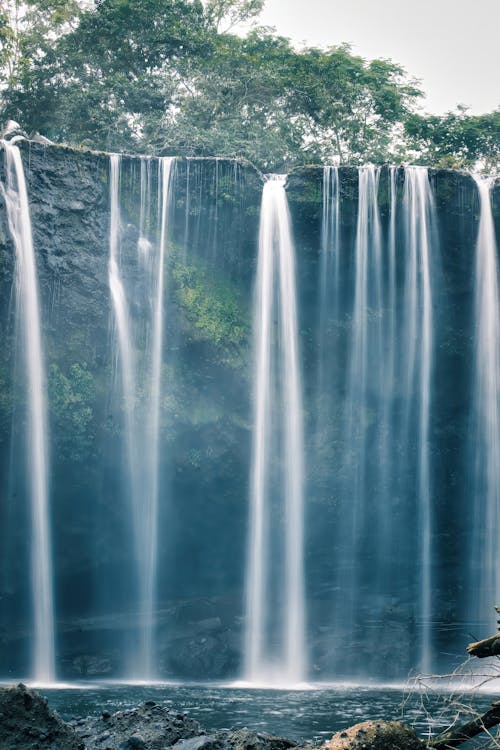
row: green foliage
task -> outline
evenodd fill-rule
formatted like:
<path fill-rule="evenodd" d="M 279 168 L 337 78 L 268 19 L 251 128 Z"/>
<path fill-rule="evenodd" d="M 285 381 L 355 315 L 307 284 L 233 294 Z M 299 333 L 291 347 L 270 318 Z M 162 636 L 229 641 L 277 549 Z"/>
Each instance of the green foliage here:
<path fill-rule="evenodd" d="M 219 31 L 227 32 L 238 24 L 247 22 L 259 15 L 263 8 L 264 4 L 264 0 L 206 0 L 205 8 L 207 17 L 211 26 L 215 27 Z"/>
<path fill-rule="evenodd" d="M 498 112 L 473 118 L 461 113 L 431 118 L 415 112 L 421 91 L 401 67 L 386 59 L 367 60 L 353 54 L 348 46 L 295 50 L 289 41 L 264 28 L 254 28 L 244 37 L 229 32 L 239 24 L 253 22 L 262 8 L 264 0 L 100 0 L 90 7 L 75 0 L 30 0 L 25 6 L 9 0 L 0 14 L 0 68 L 4 83 L 2 117 L 16 120 L 29 132 L 39 131 L 56 141 L 117 151 L 196 156 L 246 157 L 264 171 L 281 171 L 309 163 L 378 163 L 400 160 L 468 166 L 480 160 L 490 169 L 499 162 Z"/>
<path fill-rule="evenodd" d="M 467 115 L 466 108 L 461 107 L 455 112 L 450 112 L 442 116 L 423 116 L 415 114 L 407 118 L 405 126 L 411 147 L 415 148 L 416 160 L 421 163 L 447 167 L 463 167 L 468 168 L 481 166 L 486 170 L 492 171 L 499 168 L 500 162 L 500 108 L 489 114 L 475 116 Z"/>
<path fill-rule="evenodd" d="M 84 461 L 92 447 L 94 435 L 93 427 L 94 413 L 95 389 L 94 380 L 92 375 L 85 364 L 73 363 L 66 374 L 55 364 L 50 365 L 48 378 L 50 414 L 57 426 L 55 432 L 57 449 L 60 456 L 67 460 L 78 462 Z"/>
<path fill-rule="evenodd" d="M 208 343 L 216 347 L 220 353 L 220 361 L 230 366 L 239 366 L 241 351 L 247 341 L 250 327 L 237 291 L 227 281 L 217 278 L 201 267 L 181 260 L 175 253 L 172 262 L 172 275 L 175 287 L 175 295 L 183 312 L 189 332 L 194 339 Z"/>

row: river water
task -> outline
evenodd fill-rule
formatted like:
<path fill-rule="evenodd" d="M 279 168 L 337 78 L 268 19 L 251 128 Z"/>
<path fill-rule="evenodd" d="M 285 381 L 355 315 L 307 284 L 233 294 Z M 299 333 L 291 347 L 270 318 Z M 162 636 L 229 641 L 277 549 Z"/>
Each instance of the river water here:
<path fill-rule="evenodd" d="M 287 691 L 232 688 L 214 686 L 118 685 L 109 684 L 104 687 L 95 685 L 40 690 L 48 699 L 51 707 L 57 710 L 64 719 L 129 709 L 147 700 L 154 700 L 163 705 L 187 713 L 209 731 L 233 728 L 246 728 L 286 737 L 299 741 L 310 740 L 323 741 L 335 732 L 362 721 L 381 719 L 401 720 L 414 727 L 422 738 L 441 732 L 455 722 L 460 723 L 469 720 L 472 711 L 484 712 L 494 698 L 488 694 L 458 694 L 431 690 L 415 690 L 398 688 L 346 687 Z"/>

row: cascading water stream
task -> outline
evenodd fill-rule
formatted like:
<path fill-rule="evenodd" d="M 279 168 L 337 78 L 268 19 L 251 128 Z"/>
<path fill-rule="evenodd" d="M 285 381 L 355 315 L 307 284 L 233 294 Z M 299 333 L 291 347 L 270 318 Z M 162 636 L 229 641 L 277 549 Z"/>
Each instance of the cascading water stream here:
<path fill-rule="evenodd" d="M 361 582 L 362 551 L 359 546 L 368 512 L 367 485 L 367 466 L 370 423 L 368 417 L 370 410 L 379 407 L 380 401 L 377 396 L 382 382 L 382 332 L 380 314 L 382 299 L 382 253 L 380 220 L 377 200 L 380 171 L 372 166 L 358 168 L 358 210 L 354 257 L 354 299 L 352 313 L 352 329 L 345 412 L 345 430 L 351 456 L 348 481 L 344 489 L 344 497 L 349 498 L 343 535 L 351 541 L 344 560 L 340 584 L 344 593 L 342 605 L 336 616 L 341 632 L 352 632 L 356 620 L 357 592 Z"/>
<path fill-rule="evenodd" d="M 6 183 L 2 188 L 6 204 L 9 229 L 15 245 L 16 264 L 17 323 L 21 331 L 26 372 L 28 413 L 27 430 L 27 471 L 29 476 L 32 534 L 32 581 L 34 630 L 33 649 L 33 677 L 36 682 L 47 684 L 55 680 L 55 655 L 52 556 L 49 511 L 48 449 L 49 441 L 45 368 L 43 355 L 37 270 L 32 235 L 28 196 L 20 149 L 11 142 L 2 141 L 6 159 Z"/>
<path fill-rule="evenodd" d="M 327 296 L 331 293 L 335 310 L 339 302 L 334 293 L 338 292 L 340 253 L 340 192 L 338 167 L 326 166 L 323 171 L 322 223 L 321 234 L 320 288 L 321 302 L 321 308 L 325 309 Z"/>
<path fill-rule="evenodd" d="M 387 248 L 386 291 L 384 300 L 383 341 L 382 345 L 384 369 L 381 382 L 381 410 L 380 425 L 379 494 L 382 499 L 382 505 L 380 509 L 379 540 L 382 548 L 389 552 L 393 540 L 391 518 L 386 509 L 393 492 L 393 475 L 392 459 L 394 449 L 392 444 L 393 426 L 393 406 L 396 383 L 397 322 L 396 245 L 396 213 L 397 209 L 396 190 L 396 167 L 389 167 L 389 191 L 390 209 Z M 381 580 L 387 577 L 388 565 L 382 564 L 379 571 Z"/>
<path fill-rule="evenodd" d="M 478 175 L 474 175 L 480 202 L 480 214 L 476 248 L 475 285 L 475 305 L 476 339 L 473 385 L 473 407 L 471 436 L 474 473 L 473 496 L 473 528 L 471 556 L 471 568 L 475 573 L 471 608 L 477 621 L 495 627 L 493 605 L 500 603 L 500 547 L 498 539 L 498 530 L 500 523 L 500 318 L 497 249 L 491 202 L 491 190 L 492 182 Z"/>
<path fill-rule="evenodd" d="M 342 637 L 356 638 L 367 616 L 366 597 L 393 597 L 401 584 L 400 567 L 394 563 L 402 544 L 416 562 L 406 561 L 404 575 L 415 580 L 416 594 L 415 615 L 419 624 L 419 667 L 423 672 L 430 669 L 433 606 L 431 597 L 433 557 L 432 539 L 430 451 L 429 447 L 433 337 L 431 278 L 434 206 L 426 168 L 406 167 L 402 201 L 397 198 L 397 169 L 390 168 L 387 175 L 389 206 L 387 229 L 383 232 L 379 209 L 380 170 L 374 167 L 358 168 L 358 208 L 352 265 L 345 255 L 340 261 L 347 280 L 351 271 L 353 300 L 345 342 L 349 346 L 344 399 L 334 382 L 335 366 L 323 381 L 320 391 L 336 386 L 343 413 L 342 429 L 322 430 L 320 442 L 339 440 L 343 453 L 333 444 L 327 469 L 331 472 L 331 456 L 338 456 L 341 479 L 333 487 L 340 497 L 343 509 L 336 532 L 336 576 L 333 587 L 335 631 Z M 337 667 L 345 674 L 363 674 L 366 667 L 354 656 L 349 662 L 339 653 Z M 326 311 L 319 317 L 324 319 L 339 302 L 325 295 Z M 382 626 L 381 614 L 370 621 L 374 630 Z M 347 294 L 340 304 L 340 311 L 350 308 Z M 320 289 L 332 281 L 320 278 Z M 319 352 L 327 343 L 318 341 Z M 334 287 L 340 297 L 339 282 Z M 325 401 L 324 393 L 316 396 Z M 335 268 L 329 272 L 335 279 Z"/>
<path fill-rule="evenodd" d="M 154 648 L 154 615 L 158 541 L 157 528 L 159 489 L 159 463 L 160 409 L 163 341 L 164 335 L 164 270 L 167 247 L 167 242 L 172 166 L 175 160 L 169 157 L 163 157 L 159 160 L 158 191 L 160 198 L 160 220 L 159 243 L 155 273 L 156 288 L 154 289 L 153 308 L 152 342 L 150 358 L 151 366 L 151 376 L 149 396 L 149 415 L 145 431 L 145 455 L 149 460 L 146 464 L 146 491 L 144 495 L 143 516 L 138 543 L 142 547 L 144 560 L 141 575 L 142 604 L 144 641 L 144 673 L 149 680 L 154 674 L 153 662 Z"/>
<path fill-rule="evenodd" d="M 131 328 L 128 306 L 123 282 L 121 276 L 119 262 L 120 238 L 120 176 L 121 156 L 117 154 L 110 154 L 110 220 L 108 276 L 119 347 L 119 365 L 123 395 L 126 428 L 125 433 L 126 437 L 130 491 L 131 496 L 135 497 L 138 492 L 139 480 L 136 462 L 137 452 L 135 441 L 134 419 L 135 403 L 135 372 Z"/>
<path fill-rule="evenodd" d="M 151 331 L 145 334 L 144 369 L 142 379 L 136 355 L 135 336 L 138 328 L 144 327 L 144 319 L 135 326 L 130 314 L 125 284 L 120 267 L 120 156 L 113 153 L 110 157 L 110 241 L 109 282 L 117 333 L 119 353 L 118 357 L 124 403 L 127 467 L 135 554 L 137 583 L 138 645 L 130 660 L 130 676 L 135 679 L 150 680 L 154 678 L 154 618 L 158 538 L 157 529 L 159 483 L 159 443 L 162 353 L 163 349 L 164 272 L 167 243 L 171 176 L 174 159 L 169 157 L 161 158 L 158 163 L 158 240 L 155 246 L 145 236 L 150 210 L 150 160 L 141 160 L 140 236 L 138 244 L 139 262 L 146 277 L 146 299 L 137 301 Z M 139 405 L 139 388 L 143 386 L 145 404 L 142 409 Z"/>
<path fill-rule="evenodd" d="M 319 290 L 319 303 L 317 327 L 316 421 L 315 450 L 317 454 L 323 450 L 334 417 L 335 397 L 332 377 L 335 364 L 335 343 L 332 338 L 338 318 L 340 304 L 341 288 L 339 271 L 340 267 L 340 204 L 339 175 L 337 167 L 328 166 L 323 168 L 321 241 L 318 284 Z"/>
<path fill-rule="evenodd" d="M 285 177 L 271 177 L 265 184 L 262 197 L 259 242 L 259 252 L 254 314 L 255 377 L 253 442 L 250 490 L 250 528 L 247 579 L 247 614 L 245 679 L 252 683 L 294 685 L 304 681 L 307 668 L 304 613 L 303 508 L 303 435 L 302 392 L 299 359 L 294 249 L 285 188 Z M 282 451 L 279 483 L 282 488 L 284 527 L 281 531 L 282 566 L 284 570 L 284 594 L 280 621 L 279 654 L 270 642 L 267 630 L 270 610 L 277 605 L 271 602 L 269 583 L 273 576 L 270 521 L 272 488 L 272 441 L 277 425 L 273 424 L 272 409 L 275 392 L 279 394 L 279 406 L 276 419 L 281 437 Z M 279 320 L 279 337 L 274 325 L 274 312 Z"/>
<path fill-rule="evenodd" d="M 406 274 L 403 307 L 404 331 L 400 359 L 404 368 L 402 375 L 404 409 L 402 423 L 402 445 L 408 445 L 409 441 L 414 442 L 416 459 L 415 478 L 415 494 L 419 539 L 419 589 L 418 616 L 421 624 L 419 643 L 419 668 L 424 673 L 431 672 L 432 636 L 432 566 L 433 562 L 432 537 L 432 499 L 429 440 L 430 405 L 433 339 L 432 295 L 431 282 L 432 241 L 434 221 L 434 202 L 426 167 L 405 167 L 405 180 L 403 202 L 403 217 L 405 230 Z"/>

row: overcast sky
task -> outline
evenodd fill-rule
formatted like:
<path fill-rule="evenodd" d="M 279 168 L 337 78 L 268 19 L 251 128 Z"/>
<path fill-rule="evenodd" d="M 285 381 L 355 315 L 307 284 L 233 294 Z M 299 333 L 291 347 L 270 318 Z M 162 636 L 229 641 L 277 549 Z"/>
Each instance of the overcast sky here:
<path fill-rule="evenodd" d="M 471 113 L 489 112 L 500 104 L 500 0 L 267 0 L 259 23 L 276 27 L 278 33 L 292 38 L 294 42 L 325 46 L 348 42 L 352 44 L 355 53 L 367 58 L 384 57 L 403 65 L 410 74 L 420 79 L 427 98 L 423 104 L 426 112 L 441 113 L 455 108 L 458 103 L 469 105 Z"/>

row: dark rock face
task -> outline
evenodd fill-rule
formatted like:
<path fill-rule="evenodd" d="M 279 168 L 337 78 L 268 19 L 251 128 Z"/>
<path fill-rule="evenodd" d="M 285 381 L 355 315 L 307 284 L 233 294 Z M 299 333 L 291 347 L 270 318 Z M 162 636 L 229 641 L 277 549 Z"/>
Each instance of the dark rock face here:
<path fill-rule="evenodd" d="M 188 679 L 236 678 L 241 670 L 244 617 L 244 571 L 247 542 L 252 380 L 251 307 L 256 267 L 262 176 L 247 163 L 228 160 L 178 159 L 174 170 L 175 195 L 171 219 L 172 241 L 166 271 L 164 370 L 165 389 L 160 413 L 162 462 L 156 623 L 158 676 Z M 136 583 L 127 481 L 123 467 L 123 409 L 112 351 L 113 322 L 108 281 L 109 235 L 109 159 L 107 155 L 28 142 L 21 144 L 29 193 L 42 308 L 42 321 L 50 405 L 51 512 L 57 610 L 58 676 L 69 679 L 126 676 L 127 653 L 136 636 L 137 615 L 130 600 Z M 443 551 L 435 573 L 434 612 L 437 623 L 465 623 L 468 603 L 463 588 L 463 555 L 472 513 L 460 494 L 468 482 L 463 447 L 468 425 L 463 406 L 469 397 L 474 331 L 471 322 L 473 256 L 478 220 L 477 192 L 470 176 L 457 171 L 431 171 L 441 242 L 439 293 L 435 298 L 436 341 L 435 410 L 431 433 L 435 503 L 433 547 Z M 15 338 L 14 253 L 0 193 L 0 570 L 0 675 L 31 672 L 30 523 L 24 457 L 25 399 Z M 313 677 L 339 676 L 338 636 L 331 621 L 337 603 L 332 537 L 344 502 L 336 482 L 342 476 L 341 449 L 345 436 L 338 432 L 319 445 L 307 439 L 307 512 L 306 549 L 309 653 Z M 400 678 L 416 665 L 415 587 L 387 580 L 388 592 L 360 585 L 360 623 L 343 650 L 342 674 L 350 674 L 355 659 L 378 678 Z M 317 405 L 315 394 L 323 173 L 320 167 L 294 170 L 287 183 L 296 250 L 306 430 L 313 434 Z M 334 432 L 343 394 L 350 342 L 354 240 L 356 232 L 358 180 L 356 168 L 340 168 L 344 295 L 344 319 L 329 332 L 341 388 L 332 388 Z M 123 157 L 121 190 L 122 258 L 129 285 L 132 316 L 136 312 L 134 291 L 143 281 L 138 273 L 140 159 Z M 379 198 L 382 228 L 387 233 L 388 215 L 387 170 L 381 170 Z M 414 552 L 397 539 L 403 577 Z M 471 628 L 456 626 L 456 651 L 460 652 Z M 443 627 L 443 649 L 437 626 L 434 650 L 448 651 L 449 630 Z M 494 212 L 500 237 L 500 189 L 497 184 L 493 193 Z M 395 497 L 387 515 L 401 512 L 405 499 Z M 152 203 L 156 201 L 157 165 L 152 159 Z M 139 353 L 148 331 L 139 331 Z M 403 174 L 398 172 L 398 191 L 401 198 Z"/>
<path fill-rule="evenodd" d="M 353 726 L 334 735 L 332 739 L 322 745 L 325 750 L 424 750 L 426 746 L 417 736 L 413 729 L 399 722 L 381 722 L 368 721 Z"/>
<path fill-rule="evenodd" d="M 47 700 L 34 691 L 27 688 L 22 683 L 16 687 L 0 688 L 0 749 L 5 750 L 84 750 L 84 744 L 81 738 L 48 707 Z"/>
<path fill-rule="evenodd" d="M 257 243 L 262 177 L 249 164 L 228 160 L 176 160 L 169 249 L 166 272 L 164 368 L 166 380 L 161 416 L 161 489 L 158 629 L 160 633 L 158 659 L 164 675 L 219 678 L 238 671 L 244 556 L 240 555 L 247 517 L 246 503 L 249 447 L 251 294 Z M 124 433 L 123 406 L 112 349 L 114 322 L 109 290 L 109 156 L 26 142 L 20 144 L 27 181 L 39 281 L 43 338 L 49 393 L 52 537 L 55 559 L 59 655 L 58 674 L 69 678 L 123 675 L 126 671 L 126 650 L 136 622 L 133 599 L 135 575 L 127 480 L 123 457 Z M 0 584 L 0 675 L 30 673 L 30 520 L 25 478 L 25 394 L 16 345 L 14 251 L 0 194 L 0 527 L 0 568 L 6 573 Z M 132 318 L 139 320 L 134 291 L 144 282 L 137 268 L 141 160 L 123 156 L 121 170 L 121 250 Z M 156 205 L 157 160 L 151 160 L 152 206 Z M 137 325 L 138 356 L 148 332 Z M 190 654 L 179 672 L 179 653 Z M 216 619 L 208 634 L 206 620 Z M 4 178 L 0 153 L 0 179 Z"/>
<path fill-rule="evenodd" d="M 417 644 L 421 625 L 415 604 L 419 597 L 418 534 L 412 533 L 418 510 L 414 505 L 415 470 L 400 460 L 409 444 L 393 442 L 389 465 L 402 479 L 381 499 L 394 531 L 393 548 L 386 554 L 393 572 L 384 581 L 371 578 L 380 554 L 375 513 L 378 482 L 377 441 L 368 439 L 364 465 L 366 486 L 370 488 L 361 526 L 355 604 L 359 612 L 354 630 L 344 634 L 345 648 L 339 650 L 330 623 L 349 598 L 341 581 L 343 538 L 332 539 L 350 500 L 341 482 L 352 474 L 351 455 L 343 421 L 353 339 L 353 302 L 355 294 L 355 251 L 358 199 L 358 170 L 351 167 L 339 167 L 340 236 L 338 313 L 327 318 L 325 356 L 330 358 L 328 375 L 330 390 L 317 399 L 317 370 L 308 364 L 317 361 L 318 343 L 315 335 L 321 315 L 320 296 L 323 168 L 308 167 L 295 170 L 288 176 L 287 191 L 296 244 L 300 324 L 306 415 L 306 440 L 308 558 L 309 618 L 316 626 L 310 640 L 311 663 L 315 665 L 316 674 L 353 675 L 373 674 L 396 680 L 418 666 Z M 435 206 L 435 252 L 431 274 L 433 330 L 429 444 L 432 497 L 432 548 L 434 556 L 432 604 L 435 625 L 432 636 L 436 671 L 447 670 L 454 662 L 446 645 L 449 623 L 454 623 L 454 649 L 460 653 L 471 629 L 469 570 L 471 528 L 475 525 L 468 454 L 475 336 L 474 305 L 475 250 L 479 216 L 478 192 L 471 175 L 455 170 L 428 170 Z M 397 272 L 399 292 L 405 286 L 403 207 L 404 169 L 396 170 L 396 220 L 399 234 Z M 390 219 L 389 169 L 382 167 L 379 174 L 378 197 L 383 249 L 386 253 Z M 368 436 L 374 434 L 380 415 L 376 394 L 370 393 L 363 416 Z M 500 181 L 492 190 L 492 204 L 498 240 L 500 236 Z M 328 414 L 328 424 L 317 440 L 314 436 L 320 410 Z M 394 383 L 392 407 L 397 416 L 403 402 Z M 388 292 L 384 292 L 382 310 L 370 310 L 374 320 L 385 315 Z M 402 309 L 396 305 L 396 316 L 403 320 Z M 397 436 L 397 418 L 390 433 Z M 405 577 L 405 588 L 397 583 Z M 413 440 L 411 450 L 418 450 Z"/>

